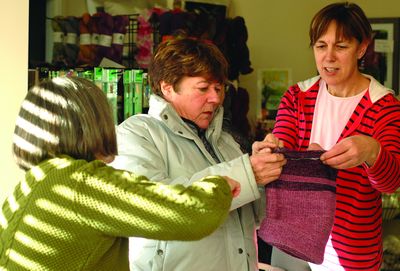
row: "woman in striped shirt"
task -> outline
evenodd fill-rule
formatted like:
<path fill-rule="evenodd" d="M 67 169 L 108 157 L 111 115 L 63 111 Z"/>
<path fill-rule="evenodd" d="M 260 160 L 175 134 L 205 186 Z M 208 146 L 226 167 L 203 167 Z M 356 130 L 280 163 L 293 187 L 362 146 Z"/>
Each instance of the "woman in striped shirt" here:
<path fill-rule="evenodd" d="M 334 224 L 325 251 L 324 262 L 320 265 L 310 264 L 312 270 L 346 270 L 379 270 L 382 260 L 382 223 L 381 192 L 392 193 L 400 187 L 400 104 L 393 95 L 393 91 L 383 86 L 372 77 L 361 73 L 358 68 L 359 61 L 363 58 L 370 42 L 372 30 L 368 20 L 361 8 L 353 3 L 344 2 L 330 4 L 319 11 L 314 17 L 310 26 L 310 41 L 319 75 L 290 87 L 282 99 L 279 109 L 273 134 L 283 142 L 285 147 L 298 150 L 305 150 L 316 147 L 328 150 L 320 157 L 323 162 L 339 170 L 337 178 L 337 194 Z M 284 252 L 273 251 L 281 257 Z"/>

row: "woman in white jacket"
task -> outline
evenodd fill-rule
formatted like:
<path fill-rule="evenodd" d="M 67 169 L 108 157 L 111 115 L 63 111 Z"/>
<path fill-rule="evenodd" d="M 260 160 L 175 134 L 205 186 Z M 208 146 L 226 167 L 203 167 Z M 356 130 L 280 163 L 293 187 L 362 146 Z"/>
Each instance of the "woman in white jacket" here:
<path fill-rule="evenodd" d="M 232 203 L 230 214 L 225 222 L 210 236 L 194 242 L 164 241 L 134 238 L 130 239 L 130 270 L 197 271 L 236 271 L 257 270 L 257 256 L 255 243 L 256 211 L 253 202 L 260 197 L 258 185 L 264 185 L 278 178 L 282 168 L 286 161 L 281 154 L 275 154 L 271 151 L 277 143 L 259 142 L 253 143 L 253 155 L 243 154 L 239 146 L 230 135 L 222 130 L 223 114 L 224 84 L 227 79 L 227 62 L 217 47 L 208 42 L 185 38 L 171 40 L 161 43 L 154 55 L 149 68 L 149 77 L 153 94 L 150 99 L 150 106 L 148 114 L 131 116 L 117 128 L 118 155 L 112 165 L 121 168 L 145 175 L 153 181 L 162 181 L 169 184 L 180 184 L 189 185 L 199 177 L 214 174 L 229 176 L 241 183 L 241 193 Z M 173 212 L 164 215 L 174 216 Z"/>

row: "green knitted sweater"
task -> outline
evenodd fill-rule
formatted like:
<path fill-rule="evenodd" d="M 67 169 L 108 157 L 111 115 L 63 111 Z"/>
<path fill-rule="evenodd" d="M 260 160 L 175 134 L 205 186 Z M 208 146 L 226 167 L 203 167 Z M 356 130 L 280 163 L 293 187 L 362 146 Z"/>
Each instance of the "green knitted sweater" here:
<path fill-rule="evenodd" d="M 44 162 L 27 172 L 25 178 L 15 189 L 14 193 L 4 202 L 0 219 L 0 270 L 97 270 L 129 270 L 128 257 L 128 236 L 135 236 L 163 240 L 199 240 L 212 232 L 226 219 L 232 198 L 228 184 L 219 177 L 208 177 L 186 188 L 180 185 L 170 186 L 148 181 L 145 177 L 112 168 L 99 161 L 87 162 L 83 160 L 75 160 L 65 155 Z"/>

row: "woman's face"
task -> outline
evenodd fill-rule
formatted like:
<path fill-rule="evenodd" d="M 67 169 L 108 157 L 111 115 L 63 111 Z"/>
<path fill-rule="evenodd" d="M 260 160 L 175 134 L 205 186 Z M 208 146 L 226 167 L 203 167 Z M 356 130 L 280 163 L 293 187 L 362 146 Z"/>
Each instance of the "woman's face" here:
<path fill-rule="evenodd" d="M 350 40 L 336 40 L 336 22 L 331 22 L 327 30 L 317 41 L 313 47 L 313 50 L 316 64 L 318 71 L 322 78 L 330 87 L 345 88 L 355 78 L 359 75 L 358 65 L 358 61 L 363 55 L 369 43 L 359 43 L 354 37 Z"/>
<path fill-rule="evenodd" d="M 197 124 L 198 127 L 205 129 L 208 127 L 214 116 L 215 110 L 222 104 L 224 97 L 224 86 L 219 83 L 209 81 L 202 77 L 183 77 L 178 85 L 177 89 L 174 90 L 172 85 L 162 82 L 161 87 L 164 97 L 175 109 L 180 116 L 190 120 Z"/>

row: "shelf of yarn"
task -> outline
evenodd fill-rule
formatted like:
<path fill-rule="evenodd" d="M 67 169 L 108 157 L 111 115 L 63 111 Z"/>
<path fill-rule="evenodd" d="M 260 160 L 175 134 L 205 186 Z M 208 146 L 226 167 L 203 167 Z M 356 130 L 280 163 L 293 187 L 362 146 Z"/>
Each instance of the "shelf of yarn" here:
<path fill-rule="evenodd" d="M 139 39 L 141 33 L 153 32 L 150 24 L 146 30 L 145 25 L 139 26 L 139 14 L 115 15 L 114 16 L 103 11 L 99 11 L 92 15 L 85 13 L 80 17 L 70 16 L 56 16 L 53 18 L 47 18 L 51 23 L 53 33 L 52 38 L 53 48 L 51 65 L 57 68 L 98 67 L 104 57 L 128 68 L 139 68 L 138 57 L 138 53 L 144 55 L 142 47 L 143 41 Z M 153 35 L 149 35 L 148 39 L 152 39 Z M 152 47 L 153 42 L 149 41 Z"/>

